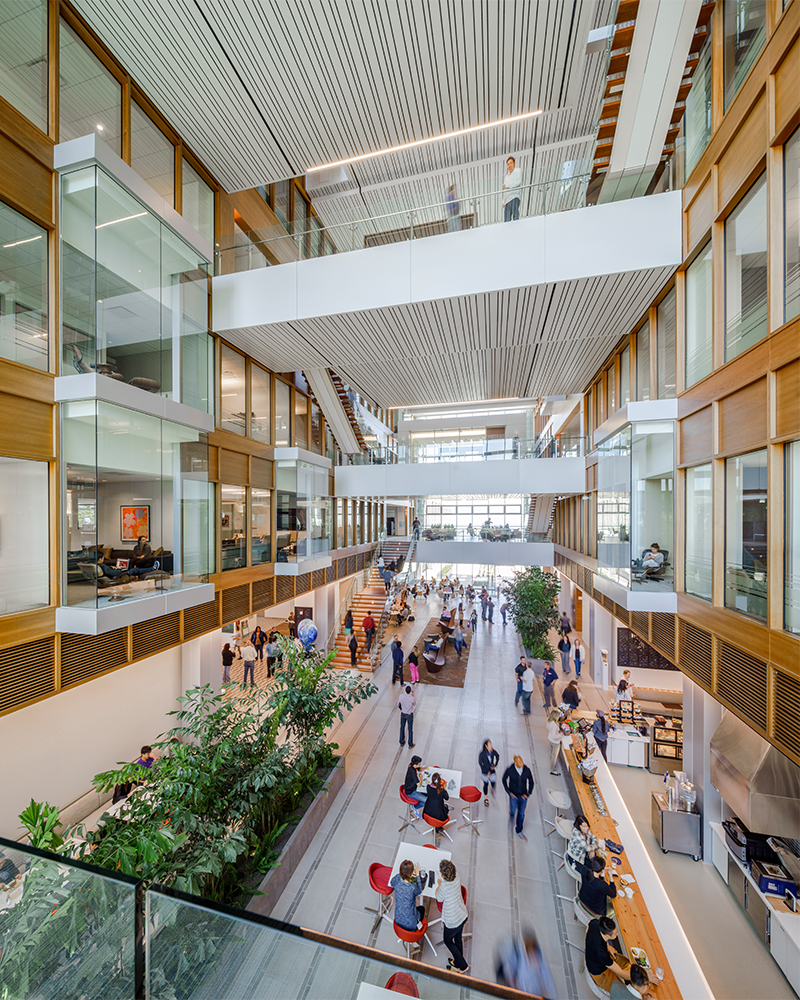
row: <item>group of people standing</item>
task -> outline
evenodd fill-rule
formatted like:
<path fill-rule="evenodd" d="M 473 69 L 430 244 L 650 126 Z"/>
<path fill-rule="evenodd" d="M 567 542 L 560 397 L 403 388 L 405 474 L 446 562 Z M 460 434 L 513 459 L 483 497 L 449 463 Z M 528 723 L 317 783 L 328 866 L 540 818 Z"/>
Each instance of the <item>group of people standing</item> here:
<path fill-rule="evenodd" d="M 267 672 L 268 679 L 273 677 L 281 656 L 280 648 L 277 641 L 278 632 L 272 631 L 268 635 L 257 625 L 247 640 L 243 638 L 233 646 L 229 641 L 224 644 L 221 655 L 223 672 L 222 683 L 228 684 L 232 683 L 230 671 L 237 652 L 244 665 L 244 673 L 243 684 L 247 686 L 249 674 L 250 686 L 255 686 L 254 673 L 256 659 L 263 661 L 266 656 Z"/>

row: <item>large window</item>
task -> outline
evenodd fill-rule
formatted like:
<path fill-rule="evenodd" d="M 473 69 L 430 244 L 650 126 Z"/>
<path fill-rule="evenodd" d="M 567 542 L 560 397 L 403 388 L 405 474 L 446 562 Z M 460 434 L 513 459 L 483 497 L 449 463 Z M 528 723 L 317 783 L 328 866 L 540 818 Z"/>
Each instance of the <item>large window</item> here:
<path fill-rule="evenodd" d="M 63 142 L 95 132 L 117 155 L 122 156 L 121 140 L 122 130 L 122 90 L 119 82 L 62 18 L 60 28 L 60 50 L 59 141 Z"/>
<path fill-rule="evenodd" d="M 321 410 L 317 404 L 312 401 L 310 405 L 311 439 L 310 446 L 312 451 L 317 454 L 323 454 L 323 436 L 322 431 L 323 427 Z"/>
<path fill-rule="evenodd" d="M 625 405 L 631 400 L 630 385 L 630 347 L 626 345 L 620 356 L 620 398 L 619 403 L 620 407 Z"/>
<path fill-rule="evenodd" d="M 767 500 L 767 451 L 763 450 L 726 460 L 726 535 L 725 602 L 726 606 L 766 620 L 767 606 L 767 569 L 768 565 Z"/>
<path fill-rule="evenodd" d="M 275 383 L 275 447 L 287 447 L 291 445 L 290 434 L 290 388 L 287 384 L 276 378 Z"/>
<path fill-rule="evenodd" d="M 271 494 L 269 490 L 251 488 L 251 562 L 253 566 L 271 562 Z"/>
<path fill-rule="evenodd" d="M 637 384 L 636 399 L 641 401 L 650 399 L 650 373 L 649 324 L 647 319 L 639 329 L 636 336 L 636 370 Z"/>
<path fill-rule="evenodd" d="M 45 230 L 5 204 L 0 203 L 0 356 L 44 371 L 48 369 L 47 273 L 48 253 L 48 234 Z"/>
<path fill-rule="evenodd" d="M 764 44 L 766 36 L 766 0 L 724 0 L 724 63 L 725 109 L 727 109 L 756 60 Z"/>
<path fill-rule="evenodd" d="M 4 0 L 0 5 L 0 95 L 43 132 L 48 132 L 48 0 Z"/>
<path fill-rule="evenodd" d="M 226 571 L 247 566 L 247 490 L 244 486 L 222 484 L 220 488 L 220 531 L 222 560 L 221 571 Z"/>
<path fill-rule="evenodd" d="M 242 435 L 246 434 L 246 402 L 245 357 L 224 344 L 221 344 L 220 413 L 219 425 L 221 429 Z"/>
<path fill-rule="evenodd" d="M 784 157 L 785 197 L 784 201 L 785 221 L 785 321 L 789 321 L 800 314 L 800 130 L 796 130 L 785 146 Z"/>
<path fill-rule="evenodd" d="M 318 558 L 328 552 L 331 546 L 331 520 L 332 500 L 327 496 L 328 486 L 328 469 L 307 462 L 288 460 L 279 460 L 275 463 L 276 473 L 276 520 L 277 524 L 276 547 L 277 562 L 300 562 L 304 560 Z M 352 544 L 353 535 L 348 532 L 348 544 Z M 345 501 L 345 507 L 350 507 L 349 502 Z"/>
<path fill-rule="evenodd" d="M 169 206 L 174 207 L 175 148 L 172 142 L 167 138 L 138 104 L 132 100 L 131 105 L 131 166 L 165 201 Z"/>
<path fill-rule="evenodd" d="M 712 128 L 711 115 L 711 66 L 712 38 L 710 32 L 700 52 L 698 63 L 692 78 L 692 87 L 687 97 L 683 121 L 685 133 L 686 177 L 690 174 L 709 142 Z"/>
<path fill-rule="evenodd" d="M 7 615 L 49 605 L 49 546 L 50 528 L 49 505 L 49 463 L 4 457 L 0 457 L 0 615 Z"/>
<path fill-rule="evenodd" d="M 309 446 L 308 429 L 308 398 L 296 390 L 294 394 L 295 406 L 295 445 L 300 448 L 308 450 Z"/>
<path fill-rule="evenodd" d="M 269 373 L 256 364 L 251 363 L 251 437 L 255 440 L 265 443 L 270 443 L 271 414 L 271 394 L 270 390 L 271 378 Z"/>
<path fill-rule="evenodd" d="M 738 355 L 763 338 L 767 332 L 768 271 L 767 266 L 767 200 L 766 179 L 763 174 L 725 222 L 725 355 L 726 361 Z"/>
<path fill-rule="evenodd" d="M 686 363 L 685 376 L 687 389 L 712 372 L 712 248 L 710 242 L 690 266 L 687 270 L 685 283 L 686 313 Z"/>
<path fill-rule="evenodd" d="M 674 578 L 674 491 L 673 487 L 674 465 L 674 425 L 672 420 L 633 424 L 631 431 L 631 550 L 632 588 L 656 591 L 672 591 Z M 664 559 L 659 568 L 648 567 L 647 563 L 654 543 Z"/>
<path fill-rule="evenodd" d="M 687 469 L 685 476 L 685 574 L 684 591 L 708 601 L 712 601 L 713 504 L 712 481 L 712 466 L 708 464 Z"/>
<path fill-rule="evenodd" d="M 629 589 L 631 582 L 631 546 L 630 542 L 631 520 L 631 428 L 629 424 L 623 431 L 602 443 L 598 449 L 597 480 L 597 548 L 598 572 Z"/>
<path fill-rule="evenodd" d="M 657 399 L 674 398 L 676 394 L 676 298 L 674 288 L 662 301 L 658 307 L 657 316 Z"/>
<path fill-rule="evenodd" d="M 202 179 L 188 161 L 184 157 L 182 165 L 182 215 L 201 235 L 211 243 L 214 239 L 214 192 Z"/>
<path fill-rule="evenodd" d="M 784 627 L 793 633 L 800 634 L 800 440 L 785 446 L 785 561 L 784 576 L 785 586 Z"/>

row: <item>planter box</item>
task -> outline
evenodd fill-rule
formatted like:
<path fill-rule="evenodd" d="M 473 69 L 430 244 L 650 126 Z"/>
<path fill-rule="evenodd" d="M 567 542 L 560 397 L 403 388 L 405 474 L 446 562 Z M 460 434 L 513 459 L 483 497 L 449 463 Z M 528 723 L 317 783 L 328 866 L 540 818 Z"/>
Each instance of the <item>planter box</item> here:
<path fill-rule="evenodd" d="M 277 866 L 268 872 L 258 887 L 264 895 L 254 896 L 245 909 L 268 917 L 298 866 L 304 854 L 331 807 L 335 798 L 345 781 L 345 758 L 341 757 L 338 764 L 329 771 L 325 778 L 326 788 L 317 794 L 292 832 L 281 852 Z"/>

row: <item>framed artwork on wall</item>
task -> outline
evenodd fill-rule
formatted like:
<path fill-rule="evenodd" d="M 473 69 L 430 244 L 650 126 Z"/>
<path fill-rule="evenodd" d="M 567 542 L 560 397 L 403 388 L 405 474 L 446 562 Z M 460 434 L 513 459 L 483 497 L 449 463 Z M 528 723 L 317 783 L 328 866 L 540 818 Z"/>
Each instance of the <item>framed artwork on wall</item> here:
<path fill-rule="evenodd" d="M 146 541 L 150 541 L 150 505 L 144 506 L 120 506 L 121 530 L 121 541 L 137 541 L 142 535 Z"/>

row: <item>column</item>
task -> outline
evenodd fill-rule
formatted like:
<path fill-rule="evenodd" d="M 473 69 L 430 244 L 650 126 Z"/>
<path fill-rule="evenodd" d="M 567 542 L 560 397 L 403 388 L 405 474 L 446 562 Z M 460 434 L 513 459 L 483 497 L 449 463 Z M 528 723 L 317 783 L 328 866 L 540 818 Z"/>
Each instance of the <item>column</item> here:
<path fill-rule="evenodd" d="M 181 647 L 181 676 L 182 690 L 185 691 L 191 688 L 207 684 L 216 692 L 221 691 L 222 671 L 220 654 L 224 642 L 231 640 L 229 635 L 226 639 L 223 633 L 217 630 L 183 643 Z"/>
<path fill-rule="evenodd" d="M 701 836 L 704 862 L 712 864 L 712 835 L 710 824 L 723 819 L 724 801 L 711 784 L 710 775 L 710 742 L 722 718 L 723 708 L 711 695 L 684 675 L 683 680 L 683 720 L 684 726 L 683 769 L 697 789 L 697 808 L 702 813 Z"/>

